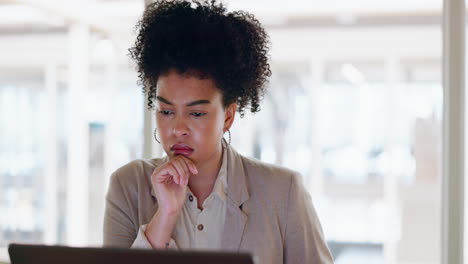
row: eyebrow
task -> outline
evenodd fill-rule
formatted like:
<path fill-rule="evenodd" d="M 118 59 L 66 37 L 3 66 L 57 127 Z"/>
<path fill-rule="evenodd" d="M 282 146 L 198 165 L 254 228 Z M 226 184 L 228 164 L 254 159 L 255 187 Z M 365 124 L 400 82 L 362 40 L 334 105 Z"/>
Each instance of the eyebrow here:
<path fill-rule="evenodd" d="M 205 99 L 200 99 L 202 100 L 196 100 L 192 102 L 186 104 L 186 106 L 191 106 L 203 104 L 208 104 L 212 103 L 210 101 Z M 157 100 L 162 102 L 166 104 L 173 105 L 173 103 L 172 103 L 166 99 L 160 96 L 156 96 L 156 98 Z"/>

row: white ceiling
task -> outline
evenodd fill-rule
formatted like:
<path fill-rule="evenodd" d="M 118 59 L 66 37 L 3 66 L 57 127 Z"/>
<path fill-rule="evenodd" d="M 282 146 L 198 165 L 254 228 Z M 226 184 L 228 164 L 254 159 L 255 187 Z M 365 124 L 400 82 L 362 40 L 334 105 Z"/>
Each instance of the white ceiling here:
<path fill-rule="evenodd" d="M 342 24 L 351 24 L 361 21 L 360 18 L 367 18 L 367 22 L 396 19 L 405 18 L 403 23 L 414 21 L 418 23 L 432 23 L 435 17 L 439 17 L 442 9 L 442 0 L 355 0 L 351 1 L 337 0 L 290 0 L 286 1 L 272 0 L 223 0 L 229 10 L 243 10 L 251 12 L 257 16 L 261 22 L 268 26 L 279 26 L 291 24 L 308 25 L 327 25 L 335 23 Z M 0 34 L 10 33 L 44 32 L 65 30 L 68 24 L 75 22 L 86 23 L 91 25 L 93 31 L 105 33 L 118 33 L 129 34 L 143 12 L 144 6 L 144 0 L 0 0 Z M 410 17 L 421 19 L 411 20 Z"/>

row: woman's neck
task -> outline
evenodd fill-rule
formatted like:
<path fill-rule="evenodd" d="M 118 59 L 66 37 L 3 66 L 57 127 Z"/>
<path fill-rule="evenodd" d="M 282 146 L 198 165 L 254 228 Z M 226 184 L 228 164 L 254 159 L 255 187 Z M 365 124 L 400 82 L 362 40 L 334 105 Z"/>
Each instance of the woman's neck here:
<path fill-rule="evenodd" d="M 206 198 L 210 195 L 212 191 L 220 169 L 222 164 L 223 152 L 221 147 L 221 150 L 214 153 L 212 158 L 201 164 L 197 164 L 198 174 L 192 175 L 189 179 L 189 184 L 190 189 L 196 197 L 198 202 L 198 207 L 200 208 Z"/>

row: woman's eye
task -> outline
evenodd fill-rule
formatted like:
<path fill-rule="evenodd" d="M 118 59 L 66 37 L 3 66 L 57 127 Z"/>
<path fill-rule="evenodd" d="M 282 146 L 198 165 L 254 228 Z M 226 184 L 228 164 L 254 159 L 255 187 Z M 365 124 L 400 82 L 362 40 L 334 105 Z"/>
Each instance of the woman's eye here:
<path fill-rule="evenodd" d="M 166 110 L 160 110 L 159 113 L 163 115 L 169 115 L 173 113 L 172 111 Z"/>
<path fill-rule="evenodd" d="M 191 115 L 197 117 L 201 117 L 205 115 L 206 115 L 206 113 L 196 112 L 192 112 Z"/>

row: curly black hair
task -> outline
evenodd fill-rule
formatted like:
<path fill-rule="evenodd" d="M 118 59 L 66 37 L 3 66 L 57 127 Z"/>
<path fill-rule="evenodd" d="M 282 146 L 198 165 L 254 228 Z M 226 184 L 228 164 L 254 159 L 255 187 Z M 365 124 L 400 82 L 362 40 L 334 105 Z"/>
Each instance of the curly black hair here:
<path fill-rule="evenodd" d="M 154 109 L 153 102 L 156 96 L 157 80 L 162 75 L 173 69 L 180 74 L 194 75 L 200 78 L 212 78 L 222 93 L 224 107 L 234 103 L 238 103 L 238 111 L 243 118 L 246 105 L 250 105 L 250 111 L 254 113 L 260 110 L 259 103 L 265 92 L 265 87 L 271 72 L 268 60 L 269 38 L 261 24 L 253 15 L 243 11 L 227 12 L 223 4 L 213 0 L 196 1 L 180 0 L 160 0 L 147 6 L 142 18 L 136 26 L 138 33 L 134 46 L 129 49 L 130 57 L 136 61 L 136 66 L 139 76 L 139 84 L 143 86 L 143 92 L 148 94 L 148 109 Z"/>

